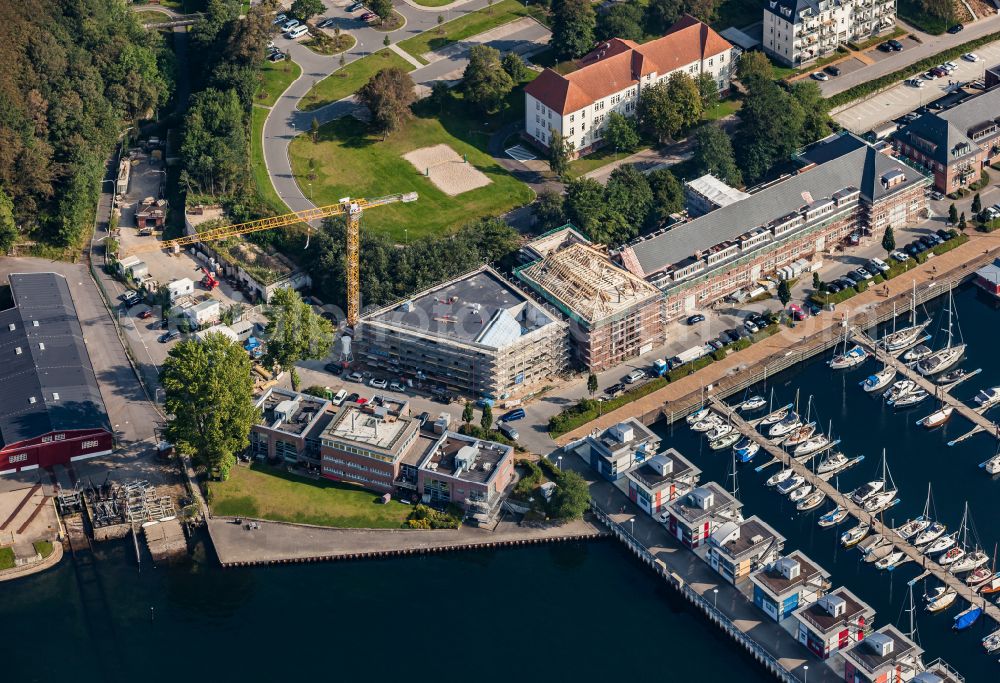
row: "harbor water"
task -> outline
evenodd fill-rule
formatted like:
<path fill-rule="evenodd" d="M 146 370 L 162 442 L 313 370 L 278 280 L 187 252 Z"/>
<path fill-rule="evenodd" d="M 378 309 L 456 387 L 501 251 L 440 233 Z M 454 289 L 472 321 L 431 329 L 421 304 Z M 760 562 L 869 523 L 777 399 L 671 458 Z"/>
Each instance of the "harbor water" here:
<path fill-rule="evenodd" d="M 980 545 L 991 557 L 1000 538 L 996 500 L 1000 499 L 1000 478 L 991 477 L 977 466 L 997 453 L 998 441 L 984 432 L 951 447 L 946 444 L 973 428 L 957 411 L 943 427 L 929 431 L 914 423 L 938 407 L 932 398 L 910 408 L 897 410 L 884 404 L 880 394 L 866 394 L 858 384 L 882 366 L 871 360 L 851 370 L 831 370 L 826 363 L 834 353 L 828 352 L 751 388 L 750 392 L 769 396 L 773 388 L 775 409 L 794 400 L 798 390 L 800 412 L 804 414 L 812 395 L 812 418 L 821 432 L 832 422 L 833 436 L 841 441 L 836 448 L 850 457 L 863 454 L 866 460 L 832 480 L 844 493 L 881 476 L 883 448 L 901 502 L 884 513 L 884 521 L 892 527 L 922 513 L 930 481 L 938 519 L 948 525 L 948 533 L 958 530 L 967 500 Z M 787 538 L 786 551 L 799 548 L 831 573 L 833 585 L 844 585 L 876 609 L 875 628 L 892 622 L 904 632 L 909 631 L 908 582 L 923 571 L 916 563 L 905 564 L 891 572 L 882 572 L 863 562 L 857 549 L 845 549 L 839 545 L 839 535 L 856 524 L 850 519 L 831 529 L 822 529 L 816 523 L 819 516 L 834 506 L 826 501 L 816 510 L 800 514 L 791 502 L 763 483 L 779 466 L 756 472 L 754 468 L 771 459 L 762 449 L 750 464 L 736 464 L 737 480 L 745 516 L 757 514 Z M 940 584 L 932 577 L 914 585 L 918 641 L 926 651 L 925 662 L 941 657 L 970 681 L 995 680 L 1000 670 L 996 655 L 986 655 L 979 640 L 1000 626 L 984 617 L 965 633 L 952 632 L 953 618 L 966 606 L 960 598 L 948 611 L 932 615 L 923 610 L 922 596 Z M 1000 312 L 994 302 L 969 284 L 954 291 L 957 336 L 959 325 L 968 349 L 960 367 L 970 371 L 981 368 L 983 372 L 953 389 L 953 396 L 969 403 L 979 389 L 1000 385 L 1000 349 L 995 336 L 1000 326 Z M 704 480 L 715 480 L 732 490 L 732 450 L 710 451 L 704 438 L 690 431 L 683 420 L 670 426 L 661 423 L 656 428 L 666 445 L 676 448 L 703 469 Z M 946 344 L 946 296 L 927 303 L 926 312 L 935 320 L 926 331 L 935 336 L 928 344 L 937 349 Z M 1000 407 L 986 414 L 995 421 L 1000 420 Z M 900 327 L 909 324 L 908 313 L 896 322 Z M 879 335 L 891 330 L 891 323 L 877 331 Z M 743 396 L 733 396 L 728 400 L 735 405 Z M 917 321 L 928 317 L 921 308 Z M 765 415 L 766 409 L 749 417 Z"/>

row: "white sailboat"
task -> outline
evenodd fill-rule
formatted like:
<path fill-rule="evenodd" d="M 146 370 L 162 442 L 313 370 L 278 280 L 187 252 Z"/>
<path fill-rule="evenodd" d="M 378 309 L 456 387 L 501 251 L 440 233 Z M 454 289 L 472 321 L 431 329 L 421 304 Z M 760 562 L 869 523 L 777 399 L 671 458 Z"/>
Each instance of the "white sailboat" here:
<path fill-rule="evenodd" d="M 926 610 L 933 613 L 945 610 L 953 604 L 957 596 L 956 590 L 942 586 L 937 588 L 927 599 Z"/>
<path fill-rule="evenodd" d="M 951 534 L 942 536 L 928 545 L 923 551 L 925 555 L 931 555 L 944 552 L 946 551 L 955 545 L 958 534 L 958 531 Z"/>
<path fill-rule="evenodd" d="M 849 459 L 844 453 L 840 452 L 826 454 L 816 466 L 816 474 L 821 475 L 834 472 L 848 463 Z"/>
<path fill-rule="evenodd" d="M 908 520 L 893 531 L 903 540 L 909 540 L 917 536 L 931 526 L 932 522 L 931 515 L 932 498 L 931 485 L 929 482 L 927 496 L 923 513 L 919 516 L 913 519 Z"/>
<path fill-rule="evenodd" d="M 792 411 L 781 421 L 771 425 L 768 435 L 772 437 L 776 437 L 785 436 L 802 425 L 801 420 L 796 412 Z"/>
<path fill-rule="evenodd" d="M 917 384 L 913 380 L 907 379 L 903 379 L 894 383 L 883 395 L 891 406 L 898 398 L 899 398 L 917 388 Z"/>
<path fill-rule="evenodd" d="M 796 447 L 793 452 L 793 456 L 797 458 L 801 458 L 817 452 L 828 446 L 832 443 L 830 438 L 824 434 L 820 434 L 812 437 L 803 442 Z"/>
<path fill-rule="evenodd" d="M 897 370 L 893 366 L 885 365 L 881 370 L 871 375 L 860 383 L 864 391 L 868 393 L 875 393 L 887 387 L 895 378 L 897 374 Z"/>
<path fill-rule="evenodd" d="M 813 486 L 810 484 L 804 484 L 794 490 L 789 495 L 790 502 L 798 502 L 808 496 L 813 490 Z"/>
<path fill-rule="evenodd" d="M 861 523 L 842 534 L 840 540 L 842 545 L 846 548 L 852 547 L 860 542 L 868 534 L 870 527 L 868 523 Z"/>
<path fill-rule="evenodd" d="M 963 518 L 963 526 L 960 532 L 958 548 L 953 548 L 949 553 L 957 549 L 962 551 L 961 555 L 942 564 L 951 564 L 949 571 L 954 574 L 958 574 L 976 569 L 988 563 L 991 558 L 981 549 L 977 533 L 966 501 L 965 511 Z M 970 543 L 970 533 L 972 538 Z"/>
<path fill-rule="evenodd" d="M 930 395 L 926 390 L 919 388 L 896 399 L 892 404 L 896 409 L 910 407 L 919 403 L 920 403 L 930 397 Z"/>
<path fill-rule="evenodd" d="M 947 529 L 947 526 L 941 522 L 933 521 L 927 529 L 917 534 L 913 544 L 918 547 L 931 543 L 941 537 Z"/>
<path fill-rule="evenodd" d="M 907 348 L 919 339 L 930 322 L 929 319 L 920 324 L 916 324 L 916 284 L 914 279 L 911 300 L 911 308 L 910 325 L 899 330 L 895 330 L 879 339 L 879 345 L 891 354 Z M 895 326 L 895 311 L 892 319 Z"/>
<path fill-rule="evenodd" d="M 795 489 L 804 484 L 805 480 L 801 475 L 792 475 L 792 476 L 778 484 L 776 488 L 779 493 L 783 495 L 788 495 Z"/>
<path fill-rule="evenodd" d="M 895 551 L 875 562 L 876 568 L 883 570 L 892 568 L 903 559 L 904 555 L 903 551 Z"/>
<path fill-rule="evenodd" d="M 769 487 L 774 487 L 783 482 L 792 476 L 794 472 L 790 469 L 783 469 L 766 479 L 765 485 Z"/>
<path fill-rule="evenodd" d="M 722 423 L 709 430 L 706 434 L 706 437 L 710 440 L 716 440 L 731 433 L 734 429 L 732 425 L 727 423 Z"/>
<path fill-rule="evenodd" d="M 1000 403 L 1000 387 L 992 387 L 979 391 L 974 398 L 979 410 L 984 411 Z"/>
<path fill-rule="evenodd" d="M 823 528 L 831 527 L 836 525 L 843 521 L 849 514 L 848 509 L 838 506 L 829 512 L 822 515 L 818 521 L 818 525 Z"/>
<path fill-rule="evenodd" d="M 827 364 L 833 369 L 846 369 L 854 367 L 864 362 L 868 357 L 868 353 L 866 349 L 860 345 L 856 344 L 848 350 L 848 345 L 850 330 L 848 320 L 846 317 L 843 322 L 844 332 L 844 337 L 843 341 L 844 345 L 842 353 L 835 355 Z"/>
<path fill-rule="evenodd" d="M 919 344 L 905 352 L 902 357 L 905 363 L 912 365 L 928 357 L 934 352 L 930 347 L 924 344 Z M 928 334 L 928 340 L 930 337 Z"/>
<path fill-rule="evenodd" d="M 816 490 L 799 502 L 795 508 L 799 511 L 808 511 L 817 508 L 826 498 L 826 494 L 822 491 Z"/>
<path fill-rule="evenodd" d="M 767 405 L 767 400 L 762 396 L 756 395 L 748 398 L 741 403 L 737 408 L 738 410 L 746 412 L 751 412 L 759 409 Z"/>
<path fill-rule="evenodd" d="M 917 371 L 924 376 L 934 375 L 949 369 L 961 360 L 967 345 L 963 343 L 954 344 L 953 318 L 955 317 L 952 290 L 949 289 L 948 307 L 947 340 L 944 348 L 931 354 L 919 362 L 916 367 Z M 959 337 L 961 332 L 959 327 Z"/>

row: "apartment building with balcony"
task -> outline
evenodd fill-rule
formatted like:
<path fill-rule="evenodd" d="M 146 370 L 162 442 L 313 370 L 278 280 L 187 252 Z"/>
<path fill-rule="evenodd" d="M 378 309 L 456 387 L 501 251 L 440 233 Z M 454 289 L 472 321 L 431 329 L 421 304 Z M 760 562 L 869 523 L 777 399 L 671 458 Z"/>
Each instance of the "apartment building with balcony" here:
<path fill-rule="evenodd" d="M 702 309 L 738 291 L 755 288 L 759 279 L 799 259 L 811 259 L 858 232 L 877 240 L 889 225 L 898 228 L 918 221 L 927 208 L 925 190 L 931 179 L 902 159 L 881 152 L 854 135 L 844 131 L 819 142 L 796 155 L 801 167 L 797 172 L 741 199 L 690 221 L 676 225 L 633 242 L 616 254 L 624 267 L 658 287 L 665 295 L 665 318 L 668 322 Z"/>
<path fill-rule="evenodd" d="M 535 145 L 548 149 L 553 129 L 572 144 L 575 156 L 585 155 L 601 146 L 608 115 L 613 111 L 630 118 L 635 116 L 641 90 L 664 81 L 674 73 L 681 72 L 695 78 L 704 73 L 711 74 L 720 92 L 728 91 L 737 53 L 733 46 L 707 25 L 686 14 L 674 24 L 663 37 L 642 44 L 617 38 L 601 43 L 590 53 L 579 60 L 577 70 L 565 76 L 547 68 L 525 88 L 525 133 Z"/>
<path fill-rule="evenodd" d="M 724 580 L 733 585 L 738 585 L 747 579 L 752 572 L 778 559 L 784 546 L 785 538 L 756 515 L 741 521 L 725 521 L 709 537 L 708 561 L 710 565 Z"/>
<path fill-rule="evenodd" d="M 762 42 L 765 52 L 788 66 L 799 66 L 831 54 L 840 46 L 852 41 L 863 41 L 893 28 L 896 20 L 896 0 L 765 0 L 763 12 Z"/>
<path fill-rule="evenodd" d="M 666 511 L 668 505 L 680 496 L 685 494 L 698 486 L 701 470 L 673 448 L 668 448 L 648 460 L 642 465 L 627 472 L 629 498 L 644 511 L 655 517 Z"/>
<path fill-rule="evenodd" d="M 258 422 L 251 427 L 249 453 L 251 457 L 290 464 L 303 464 L 317 467 L 320 462 L 320 440 L 322 432 L 334 418 L 331 402 L 325 399 L 276 387 L 267 390 L 255 403 L 260 415 Z"/>

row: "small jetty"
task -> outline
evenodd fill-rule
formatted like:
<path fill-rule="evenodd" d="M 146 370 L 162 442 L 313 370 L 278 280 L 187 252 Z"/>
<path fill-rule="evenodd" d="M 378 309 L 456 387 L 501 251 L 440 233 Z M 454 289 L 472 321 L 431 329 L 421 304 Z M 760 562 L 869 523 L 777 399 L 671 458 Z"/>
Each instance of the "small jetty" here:
<path fill-rule="evenodd" d="M 183 527 L 178 519 L 170 517 L 162 520 L 146 522 L 141 527 L 154 563 L 169 562 L 176 561 L 186 556 L 188 551 L 186 538 Z"/>
<path fill-rule="evenodd" d="M 754 441 L 784 467 L 793 470 L 796 475 L 800 476 L 816 490 L 824 492 L 832 503 L 848 511 L 849 515 L 858 521 L 870 524 L 872 534 L 888 539 L 891 544 L 884 547 L 888 550 L 893 547 L 904 553 L 904 557 L 919 564 L 924 570 L 926 575 L 932 575 L 944 585 L 952 589 L 971 605 L 981 606 L 985 614 L 1000 625 L 1000 607 L 980 595 L 963 581 L 925 555 L 916 547 L 901 538 L 888 526 L 883 524 L 878 516 L 867 512 L 848 496 L 829 484 L 827 480 L 813 473 L 805 463 L 798 461 L 763 435 L 752 425 L 743 419 L 737 411 L 716 397 L 712 395 L 709 400 L 715 410 L 724 416 L 741 434 Z M 967 406 L 961 405 L 968 411 L 973 412 L 977 418 L 986 419 Z M 959 403 L 952 398 L 953 403 Z"/>

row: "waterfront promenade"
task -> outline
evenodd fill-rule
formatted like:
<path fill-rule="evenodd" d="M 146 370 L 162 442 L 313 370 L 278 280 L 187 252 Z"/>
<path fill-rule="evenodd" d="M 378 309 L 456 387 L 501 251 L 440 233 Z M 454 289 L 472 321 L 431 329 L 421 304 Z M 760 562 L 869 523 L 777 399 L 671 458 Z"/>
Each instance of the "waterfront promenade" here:
<path fill-rule="evenodd" d="M 702 402 L 702 390 L 708 386 L 718 396 L 735 387 L 746 386 L 749 380 L 758 381 L 765 367 L 773 367 L 772 374 L 829 348 L 842 336 L 844 317 L 860 327 L 868 327 L 875 321 L 889 318 L 895 303 L 898 312 L 908 309 L 913 281 L 919 289 L 932 282 L 941 284 L 940 294 L 948 280 L 960 281 L 1000 255 L 1000 231 L 986 234 L 969 231 L 968 242 L 944 254 L 937 256 L 884 284 L 875 286 L 838 305 L 834 313 L 825 312 L 798 324 L 793 328 L 784 328 L 776 334 L 672 383 L 657 391 L 608 413 L 555 439 L 560 446 L 586 436 L 595 430 L 603 430 L 632 416 L 650 424 L 666 414 L 680 417 Z"/>
<path fill-rule="evenodd" d="M 543 526 L 522 526 L 503 521 L 494 532 L 468 526 L 455 530 L 363 529 L 340 529 L 258 520 L 254 520 L 258 528 L 248 529 L 246 517 L 241 525 L 228 518 L 214 517 L 208 520 L 208 529 L 222 566 L 239 566 L 352 559 L 362 559 L 425 553 L 594 539 L 606 535 L 605 530 L 586 519 Z"/>

